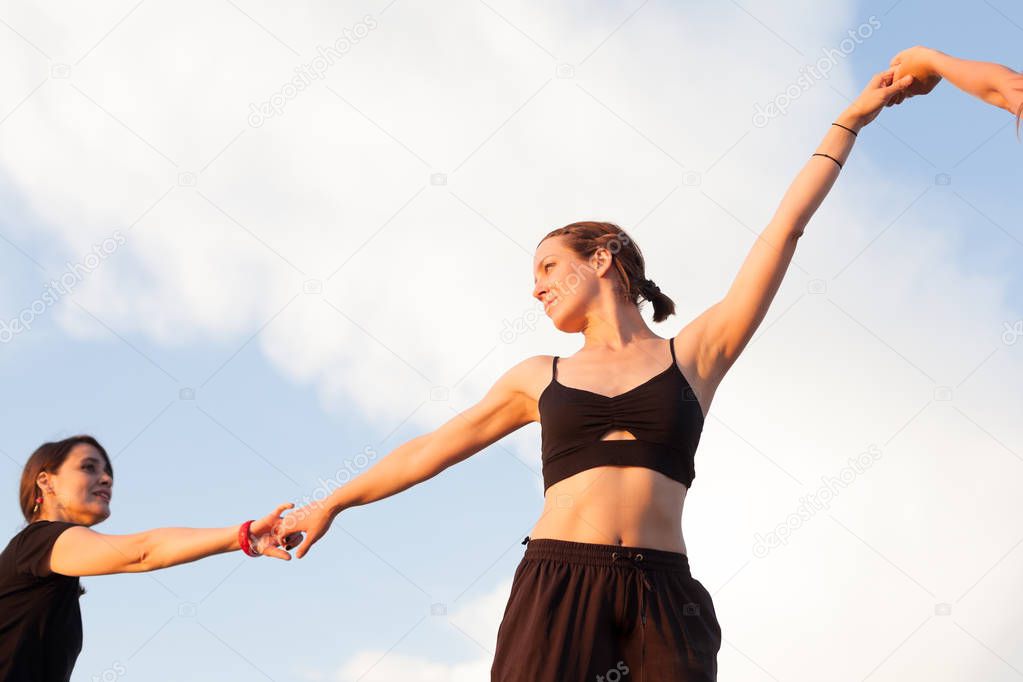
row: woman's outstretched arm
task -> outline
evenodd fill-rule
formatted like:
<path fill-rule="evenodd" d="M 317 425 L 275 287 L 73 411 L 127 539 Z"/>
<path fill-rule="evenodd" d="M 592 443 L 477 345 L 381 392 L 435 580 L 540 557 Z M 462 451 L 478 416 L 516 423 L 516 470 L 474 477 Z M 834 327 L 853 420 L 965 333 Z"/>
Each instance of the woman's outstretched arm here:
<path fill-rule="evenodd" d="M 927 93 L 943 78 L 961 90 L 992 105 L 1006 110 L 1018 117 L 1023 113 L 1023 75 L 1003 65 L 988 62 L 960 59 L 930 48 L 915 46 L 899 53 L 890 61 L 897 77 L 906 74 L 915 74 L 917 82 L 908 90 L 908 97 Z"/>
<path fill-rule="evenodd" d="M 753 245 L 726 295 L 693 322 L 698 322 L 702 356 L 708 359 L 706 376 L 718 382 L 735 361 L 763 319 L 782 281 L 805 227 L 832 187 L 849 155 L 860 129 L 870 122 L 912 82 L 910 76 L 895 82 L 890 70 L 875 75 L 854 102 L 828 128 L 820 144 L 791 184 L 771 220 Z"/>
<path fill-rule="evenodd" d="M 398 493 L 435 476 L 447 468 L 469 457 L 521 427 L 537 419 L 536 402 L 529 394 L 530 377 L 535 377 L 539 363 L 550 362 L 536 355 L 520 363 L 501 376 L 479 402 L 458 414 L 430 433 L 419 436 L 397 447 L 377 463 L 323 500 L 311 503 L 285 516 L 279 527 L 281 536 L 299 531 L 306 534 L 305 540 L 295 551 L 300 560 L 328 529 L 336 516 L 347 508 L 371 503 Z"/>
<path fill-rule="evenodd" d="M 216 554 L 239 550 L 239 525 L 223 528 L 160 528 L 129 535 L 113 535 L 99 533 L 86 526 L 73 526 L 62 532 L 55 542 L 49 556 L 49 571 L 70 576 L 84 576 L 151 571 L 197 560 Z M 264 518 L 253 522 L 249 532 L 256 538 L 256 550 L 264 555 L 289 560 L 291 556 L 277 545 L 272 532 L 281 519 L 281 514 L 294 505 L 282 504 Z"/>

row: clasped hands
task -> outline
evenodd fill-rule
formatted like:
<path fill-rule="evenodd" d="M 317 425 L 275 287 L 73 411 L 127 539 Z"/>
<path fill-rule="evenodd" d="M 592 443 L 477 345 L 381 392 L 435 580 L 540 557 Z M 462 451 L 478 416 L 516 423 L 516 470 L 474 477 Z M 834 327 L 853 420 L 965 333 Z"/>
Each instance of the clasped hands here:
<path fill-rule="evenodd" d="M 913 77 L 911 84 L 891 101 L 888 106 L 901 103 L 906 98 L 930 93 L 942 79 L 934 65 L 933 57 L 937 54 L 933 49 L 920 46 L 916 46 L 900 52 L 894 56 L 890 62 L 890 66 L 893 70 L 893 80 L 897 81 L 907 75 Z"/>
<path fill-rule="evenodd" d="M 297 548 L 296 557 L 300 559 L 308 553 L 309 549 L 329 528 L 333 520 L 340 511 L 324 501 L 315 501 L 284 516 L 284 512 L 295 507 L 292 503 L 281 504 L 272 512 L 261 519 L 254 521 L 250 527 L 251 544 L 254 550 L 260 554 L 286 560 L 292 559 L 289 550 Z"/>

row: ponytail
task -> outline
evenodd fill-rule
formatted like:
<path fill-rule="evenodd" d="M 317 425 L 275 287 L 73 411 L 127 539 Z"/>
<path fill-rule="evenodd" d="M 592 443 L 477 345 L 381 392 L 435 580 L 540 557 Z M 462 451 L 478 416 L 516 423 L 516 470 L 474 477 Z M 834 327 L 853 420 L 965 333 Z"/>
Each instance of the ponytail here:
<path fill-rule="evenodd" d="M 653 280 L 646 279 L 641 282 L 638 288 L 640 296 L 651 303 L 654 309 L 653 316 L 653 322 L 661 322 L 669 316 L 675 314 L 675 305 L 672 299 L 663 293 Z"/>

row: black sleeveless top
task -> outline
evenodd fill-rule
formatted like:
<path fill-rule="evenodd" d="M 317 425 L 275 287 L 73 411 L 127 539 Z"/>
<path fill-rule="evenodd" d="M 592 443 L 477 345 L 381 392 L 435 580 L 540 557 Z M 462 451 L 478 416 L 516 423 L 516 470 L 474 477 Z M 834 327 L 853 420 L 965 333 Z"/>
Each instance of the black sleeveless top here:
<path fill-rule="evenodd" d="M 619 395 L 609 396 L 563 385 L 557 381 L 557 355 L 553 360 L 551 381 L 538 398 L 541 427 L 544 491 L 556 482 L 593 467 L 609 465 L 646 467 L 660 472 L 690 488 L 695 474 L 694 459 L 705 417 L 691 386 L 677 366 L 672 337 L 669 341 L 672 362 L 670 366 L 645 382 Z M 635 436 L 634 440 L 600 440 L 610 430 L 627 430 Z"/>

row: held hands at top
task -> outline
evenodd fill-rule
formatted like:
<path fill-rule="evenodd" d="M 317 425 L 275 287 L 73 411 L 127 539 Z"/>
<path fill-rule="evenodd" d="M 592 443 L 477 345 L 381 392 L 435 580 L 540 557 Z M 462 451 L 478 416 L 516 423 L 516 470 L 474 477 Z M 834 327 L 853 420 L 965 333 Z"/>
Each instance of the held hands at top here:
<path fill-rule="evenodd" d="M 910 97 L 929 94 L 942 79 L 935 66 L 934 59 L 937 53 L 935 50 L 920 46 L 916 46 L 899 52 L 892 58 L 890 65 L 894 70 L 894 77 L 898 79 L 907 75 L 913 76 L 913 84 L 906 90 L 905 97 Z"/>

